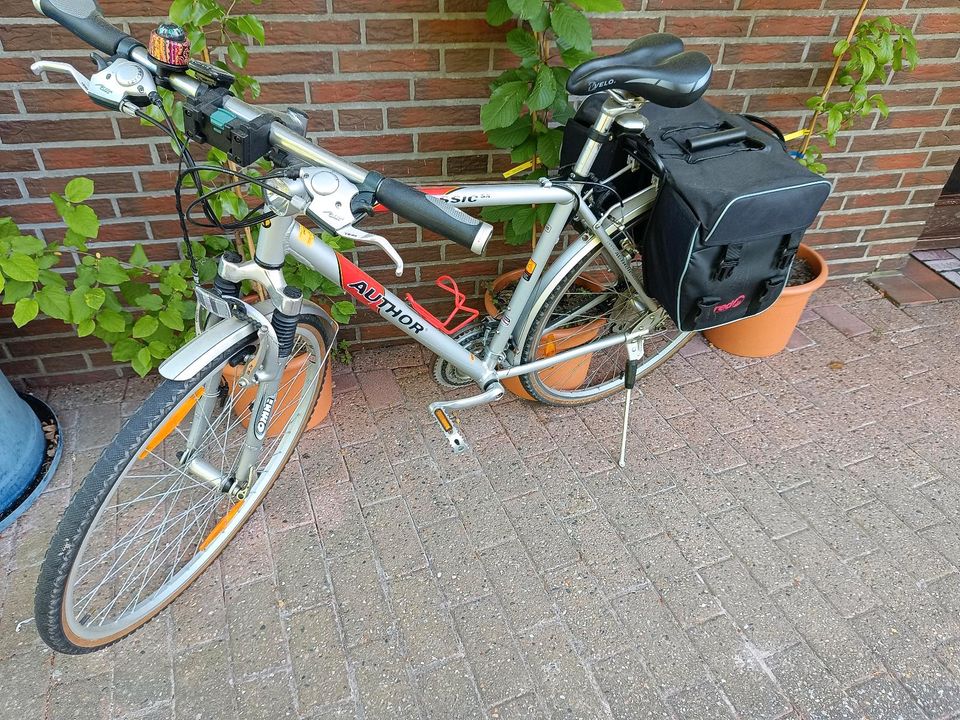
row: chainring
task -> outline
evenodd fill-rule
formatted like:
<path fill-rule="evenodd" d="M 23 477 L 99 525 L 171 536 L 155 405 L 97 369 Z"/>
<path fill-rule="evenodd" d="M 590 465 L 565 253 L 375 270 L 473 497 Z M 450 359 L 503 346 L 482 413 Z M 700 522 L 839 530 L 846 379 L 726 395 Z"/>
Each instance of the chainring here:
<path fill-rule="evenodd" d="M 488 324 L 484 322 L 474 322 L 453 336 L 455 341 L 470 352 L 479 355 L 484 351 L 490 330 Z M 438 356 L 435 361 L 433 367 L 434 378 L 441 386 L 452 389 L 461 388 L 473 384 L 474 380 L 463 374 L 450 362 Z"/>

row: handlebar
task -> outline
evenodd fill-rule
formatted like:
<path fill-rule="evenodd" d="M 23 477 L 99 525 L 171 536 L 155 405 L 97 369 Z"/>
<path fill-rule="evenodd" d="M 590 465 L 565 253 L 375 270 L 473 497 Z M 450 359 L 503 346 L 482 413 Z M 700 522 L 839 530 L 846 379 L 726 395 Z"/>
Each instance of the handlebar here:
<path fill-rule="evenodd" d="M 478 253 L 482 251 L 492 234 L 493 227 L 402 183 L 368 171 L 333 154 L 316 145 L 278 121 L 270 125 L 270 145 L 303 162 L 328 168 L 344 176 L 352 182 L 373 192 L 377 199 L 399 215 Z M 116 55 L 139 64 L 156 76 L 160 74 L 160 68 L 141 43 L 114 26 L 104 17 L 97 0 L 32 0 L 37 11 L 53 20 L 95 48 L 111 56 Z M 206 90 L 206 85 L 187 75 L 179 73 L 166 73 L 162 76 L 174 90 L 190 98 L 195 98 Z M 228 96 L 223 98 L 223 108 L 242 120 L 251 121 L 264 114 L 261 110 L 235 97 Z"/>

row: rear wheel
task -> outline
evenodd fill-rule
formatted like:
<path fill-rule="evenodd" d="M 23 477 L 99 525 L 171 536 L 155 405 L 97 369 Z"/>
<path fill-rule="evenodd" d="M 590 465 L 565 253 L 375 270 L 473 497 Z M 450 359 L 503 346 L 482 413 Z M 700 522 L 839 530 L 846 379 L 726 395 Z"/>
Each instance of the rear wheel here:
<path fill-rule="evenodd" d="M 251 348 L 242 343 L 226 352 L 188 382 L 164 381 L 126 424 L 89 473 L 64 514 L 42 566 L 35 600 L 35 615 L 40 636 L 54 650 L 75 655 L 101 649 L 135 631 L 173 601 L 218 556 L 262 501 L 287 461 L 309 420 L 324 378 L 325 350 L 321 325 L 309 314 L 300 317 L 294 351 L 306 360 L 285 375 L 277 394 L 271 421 L 256 465 L 257 473 L 241 492 L 227 483 L 243 446 L 253 404 L 250 393 L 233 392 L 222 375 L 232 361 L 242 361 Z M 197 448 L 185 465 L 183 453 L 195 422 L 199 424 Z M 215 404 L 209 422 L 198 410 L 203 399 Z"/>
<path fill-rule="evenodd" d="M 636 302 L 636 296 L 601 246 L 597 246 L 563 276 L 536 315 L 523 345 L 521 362 L 526 363 L 614 335 L 646 326 L 650 332 L 644 339 L 644 356 L 639 367 L 638 377 L 648 374 L 665 362 L 693 337 L 693 333 L 679 331 L 662 309 L 652 312 Z M 554 405 L 580 405 L 608 397 L 623 389 L 627 354 L 625 345 L 621 344 L 522 377 L 523 387 L 538 401 Z"/>

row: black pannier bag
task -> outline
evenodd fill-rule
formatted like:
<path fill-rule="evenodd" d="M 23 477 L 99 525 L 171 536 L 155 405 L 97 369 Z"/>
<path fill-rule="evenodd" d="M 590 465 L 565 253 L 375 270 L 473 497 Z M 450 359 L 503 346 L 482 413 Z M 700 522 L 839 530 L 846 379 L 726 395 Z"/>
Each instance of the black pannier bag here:
<path fill-rule="evenodd" d="M 781 139 L 760 128 L 744 116 L 728 114 L 701 100 L 686 108 L 672 109 L 646 104 L 641 112 L 649 121 L 644 149 L 661 182 L 660 193 L 641 242 L 646 290 L 661 303 L 680 330 L 691 331 L 708 329 L 763 312 L 778 298 L 787 283 L 796 252 L 806 230 L 813 223 L 831 191 L 831 183 L 803 167 L 787 153 Z"/>

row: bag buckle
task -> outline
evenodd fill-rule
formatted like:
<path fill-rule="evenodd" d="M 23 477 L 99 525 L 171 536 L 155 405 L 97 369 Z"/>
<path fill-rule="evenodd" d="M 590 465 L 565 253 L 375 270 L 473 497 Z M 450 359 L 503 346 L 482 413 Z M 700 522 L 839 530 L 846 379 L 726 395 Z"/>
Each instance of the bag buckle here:
<path fill-rule="evenodd" d="M 724 254 L 717 268 L 714 273 L 713 279 L 718 282 L 722 282 L 730 278 L 733 274 L 741 259 L 742 245 L 729 245 L 725 247 Z"/>

